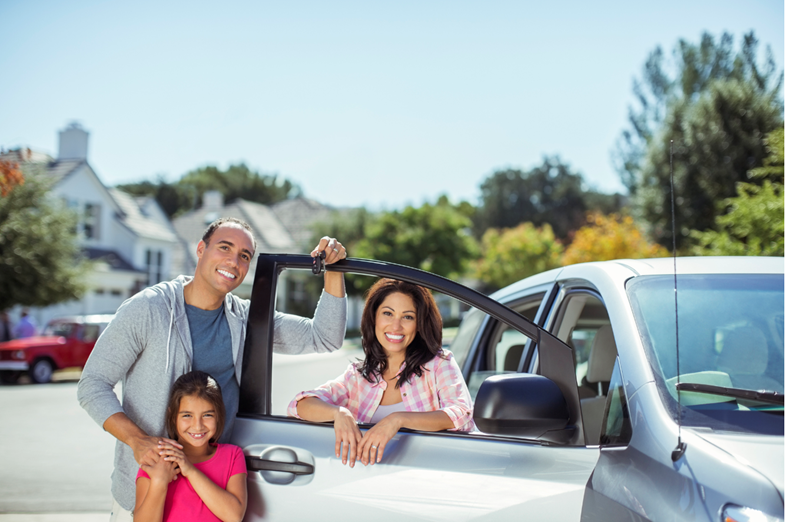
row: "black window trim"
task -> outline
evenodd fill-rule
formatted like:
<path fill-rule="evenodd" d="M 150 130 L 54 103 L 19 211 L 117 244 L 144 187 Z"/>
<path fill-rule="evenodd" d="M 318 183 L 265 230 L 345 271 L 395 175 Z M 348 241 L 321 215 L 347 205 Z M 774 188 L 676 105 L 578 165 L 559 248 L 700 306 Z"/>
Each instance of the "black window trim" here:
<path fill-rule="evenodd" d="M 567 400 L 571 423 L 579 428 L 573 443 L 583 445 L 582 421 L 577 386 L 574 376 L 572 349 L 543 328 L 531 322 L 506 306 L 474 290 L 443 277 L 417 269 L 380 261 L 357 259 L 346 259 L 326 267 L 328 271 L 355 273 L 379 277 L 389 277 L 421 285 L 459 300 L 492 316 L 532 339 L 547 357 L 539 356 L 541 374 L 547 376 L 557 384 Z M 271 416 L 271 383 L 269 377 L 272 368 L 273 322 L 276 290 L 279 274 L 286 269 L 311 269 L 313 259 L 307 255 L 277 254 L 258 254 L 247 325 L 240 388 L 239 414 Z"/>

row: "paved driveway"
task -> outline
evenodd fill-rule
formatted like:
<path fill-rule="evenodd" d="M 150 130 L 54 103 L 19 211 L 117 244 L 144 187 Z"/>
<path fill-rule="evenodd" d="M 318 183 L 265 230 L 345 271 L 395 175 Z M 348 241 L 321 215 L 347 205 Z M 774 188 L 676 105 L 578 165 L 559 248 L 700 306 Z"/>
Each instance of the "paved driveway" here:
<path fill-rule="evenodd" d="M 16 385 L 0 385 L 0 439 L 2 446 L 0 453 L 0 513 L 109 512 L 111 505 L 110 481 L 115 439 L 101 430 L 79 406 L 76 399 L 76 387 L 79 371 L 58 374 L 58 381 L 43 386 L 22 382 Z"/>

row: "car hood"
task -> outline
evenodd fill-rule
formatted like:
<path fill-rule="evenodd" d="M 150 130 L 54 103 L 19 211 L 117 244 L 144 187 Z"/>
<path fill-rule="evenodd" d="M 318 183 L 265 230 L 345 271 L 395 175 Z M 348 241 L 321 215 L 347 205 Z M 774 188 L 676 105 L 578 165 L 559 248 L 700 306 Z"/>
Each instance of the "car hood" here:
<path fill-rule="evenodd" d="M 783 483 L 785 479 L 785 447 L 782 436 L 743 434 L 711 433 L 693 432 L 698 436 L 727 452 L 740 462 L 749 466 L 768 478 L 779 491 L 783 495 Z"/>
<path fill-rule="evenodd" d="M 65 344 L 65 338 L 56 336 L 35 336 L 27 338 L 13 340 L 0 343 L 0 350 L 16 350 L 42 346 L 50 346 L 54 344 Z"/>

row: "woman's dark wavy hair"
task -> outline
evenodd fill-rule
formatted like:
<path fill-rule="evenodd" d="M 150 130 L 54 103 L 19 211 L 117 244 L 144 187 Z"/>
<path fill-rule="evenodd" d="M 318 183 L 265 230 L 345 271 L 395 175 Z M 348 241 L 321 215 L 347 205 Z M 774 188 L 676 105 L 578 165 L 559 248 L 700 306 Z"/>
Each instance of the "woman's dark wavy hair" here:
<path fill-rule="evenodd" d="M 192 371 L 179 377 L 175 382 L 172 387 L 166 413 L 166 428 L 170 438 L 176 441 L 178 440 L 177 423 L 177 417 L 182 398 L 188 396 L 195 396 L 208 402 L 215 408 L 216 432 L 209 442 L 214 444 L 221 437 L 225 424 L 226 415 L 220 386 L 214 378 L 202 371 Z"/>
<path fill-rule="evenodd" d="M 378 308 L 387 296 L 394 293 L 400 293 L 408 296 L 414 301 L 417 323 L 417 331 L 412 343 L 406 348 L 405 366 L 395 387 L 400 387 L 401 382 L 407 382 L 413 374 L 420 378 L 423 373 L 423 365 L 437 356 L 442 356 L 442 318 L 434 299 L 429 290 L 407 282 L 384 278 L 377 281 L 368 291 L 361 321 L 362 346 L 365 353 L 365 360 L 358 369 L 366 380 L 373 383 L 380 382 L 384 373 L 388 367 L 387 355 L 376 337 L 375 326 Z"/>

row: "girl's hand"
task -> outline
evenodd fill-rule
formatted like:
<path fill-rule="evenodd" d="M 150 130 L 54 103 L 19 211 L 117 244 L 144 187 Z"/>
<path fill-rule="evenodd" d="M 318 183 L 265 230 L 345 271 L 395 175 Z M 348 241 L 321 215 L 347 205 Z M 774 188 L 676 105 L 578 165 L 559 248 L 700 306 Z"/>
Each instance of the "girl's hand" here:
<path fill-rule="evenodd" d="M 161 442 L 159 445 L 159 454 L 164 462 L 170 463 L 175 466 L 179 467 L 179 471 L 185 478 L 190 476 L 197 470 L 188 459 L 181 449 L 167 442 Z"/>
<path fill-rule="evenodd" d="M 335 454 L 337 458 L 341 458 L 343 464 L 346 464 L 348 459 L 350 467 L 354 467 L 358 452 L 358 446 L 362 438 L 362 434 L 351 412 L 346 407 L 341 407 L 336 410 L 334 417 L 334 426 L 336 437 Z"/>
<path fill-rule="evenodd" d="M 358 449 L 361 462 L 365 465 L 381 462 L 386 445 L 390 439 L 392 439 L 402 426 L 401 416 L 396 413 L 392 413 L 377 423 L 370 429 L 365 434 Z"/>

